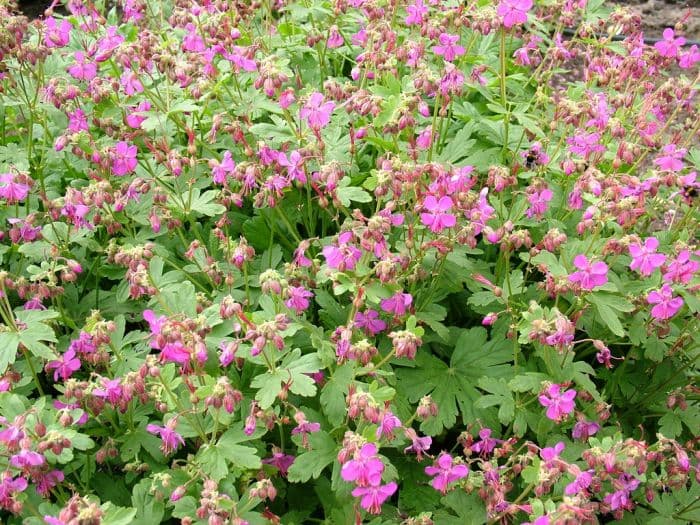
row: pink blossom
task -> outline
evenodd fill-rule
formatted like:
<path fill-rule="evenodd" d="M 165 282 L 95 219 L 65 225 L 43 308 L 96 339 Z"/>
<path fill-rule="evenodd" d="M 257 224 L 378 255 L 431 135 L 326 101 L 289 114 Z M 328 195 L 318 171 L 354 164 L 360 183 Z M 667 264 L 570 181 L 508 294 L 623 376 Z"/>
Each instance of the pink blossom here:
<path fill-rule="evenodd" d="M 376 438 L 379 439 L 383 437 L 391 440 L 395 437 L 393 431 L 398 428 L 401 428 L 402 424 L 399 418 L 393 414 L 390 410 L 385 410 L 382 415 L 380 422 L 376 431 Z"/>
<path fill-rule="evenodd" d="M 197 29 L 195 25 L 189 22 L 185 27 L 187 32 L 183 38 L 182 49 L 189 52 L 201 52 L 205 50 L 206 46 L 201 36 L 197 33 Z"/>
<path fill-rule="evenodd" d="M 134 129 L 139 129 L 147 117 L 142 114 L 148 112 L 151 108 L 150 102 L 146 101 L 142 101 L 136 106 L 131 108 L 129 112 L 125 118 L 126 124 L 130 127 Z"/>
<path fill-rule="evenodd" d="M 353 497 L 361 497 L 360 505 L 371 514 L 381 514 L 381 505 L 397 491 L 397 485 L 394 481 L 384 485 L 377 484 L 375 485 L 356 487 L 352 492 Z"/>
<path fill-rule="evenodd" d="M 69 121 L 68 130 L 74 133 L 77 133 L 83 131 L 88 131 L 89 128 L 87 118 L 85 112 L 80 108 L 76 108 L 76 110 L 72 112 L 68 113 Z"/>
<path fill-rule="evenodd" d="M 631 243 L 629 246 L 629 251 L 632 261 L 630 265 L 630 269 L 639 271 L 642 276 L 649 276 L 653 273 L 655 269 L 661 267 L 664 263 L 666 259 L 666 255 L 656 252 L 660 242 L 654 237 L 650 237 L 645 240 L 643 245 L 639 243 Z"/>
<path fill-rule="evenodd" d="M 0 176 L 0 197 L 6 200 L 8 204 L 20 202 L 26 198 L 29 192 L 29 185 L 21 183 L 16 181 L 16 176 L 11 173 L 2 173 Z"/>
<path fill-rule="evenodd" d="M 308 309 L 310 303 L 308 299 L 314 296 L 313 292 L 307 290 L 302 286 L 290 286 L 288 289 L 289 298 L 285 301 L 285 305 L 289 308 L 294 310 L 297 315 L 299 315 Z"/>
<path fill-rule="evenodd" d="M 454 35 L 446 33 L 441 33 L 438 38 L 440 45 L 433 47 L 434 53 L 443 57 L 446 61 L 450 62 L 459 56 L 464 55 L 466 49 L 456 43 L 459 41 L 459 35 Z"/>
<path fill-rule="evenodd" d="M 65 47 L 70 42 L 70 31 L 72 27 L 70 23 L 67 19 L 63 19 L 59 26 L 57 23 L 55 18 L 51 17 L 46 19 L 44 22 L 45 27 L 44 40 L 44 44 L 49 48 L 58 48 Z"/>
<path fill-rule="evenodd" d="M 664 39 L 654 44 L 655 48 L 662 57 L 675 58 L 687 40 L 682 37 L 676 37 L 673 28 L 666 28 L 662 34 Z"/>
<path fill-rule="evenodd" d="M 137 165 L 137 148 L 135 145 L 131 145 L 124 141 L 119 141 L 113 149 L 112 158 L 112 173 L 116 176 L 123 176 L 133 172 Z"/>
<path fill-rule="evenodd" d="M 289 158 L 283 153 L 279 153 L 278 160 L 279 165 L 287 168 L 289 178 L 297 181 L 304 185 L 307 181 L 306 175 L 303 168 L 304 160 L 299 151 L 294 150 L 289 154 Z"/>
<path fill-rule="evenodd" d="M 502 19 L 504 27 L 510 28 L 516 25 L 525 23 L 528 19 L 527 11 L 532 8 L 533 3 L 532 0 L 501 0 L 497 7 L 497 13 Z"/>
<path fill-rule="evenodd" d="M 579 439 L 583 441 L 587 441 L 589 437 L 593 436 L 599 431 L 601 427 L 598 423 L 584 420 L 576 422 L 572 430 L 572 437 L 575 439 Z"/>
<path fill-rule="evenodd" d="M 423 453 L 428 451 L 432 443 L 432 438 L 429 436 L 419 437 L 414 429 L 409 427 L 404 429 L 405 436 L 411 441 L 411 445 L 405 448 L 404 449 L 404 453 L 412 452 L 416 454 L 418 460 L 421 461 Z"/>
<path fill-rule="evenodd" d="M 665 171 L 676 172 L 682 170 L 684 166 L 683 159 L 687 152 L 687 148 L 677 148 L 676 144 L 671 143 L 664 146 L 663 150 L 663 155 L 656 158 L 654 162 L 661 170 Z"/>
<path fill-rule="evenodd" d="M 491 437 L 492 431 L 490 428 L 484 428 L 479 431 L 479 439 L 471 445 L 471 449 L 478 454 L 486 456 L 490 454 L 500 444 L 504 441 Z"/>
<path fill-rule="evenodd" d="M 422 131 L 421 131 L 416 139 L 416 146 L 418 149 L 425 150 L 430 148 L 433 139 L 432 132 L 432 126 L 429 126 Z"/>
<path fill-rule="evenodd" d="M 162 441 L 161 450 L 166 456 L 176 451 L 180 446 L 185 444 L 183 437 L 175 431 L 178 419 L 174 418 L 167 422 L 165 426 L 161 426 L 153 424 L 148 424 L 146 428 L 147 431 L 152 434 L 159 435 Z"/>
<path fill-rule="evenodd" d="M 588 133 L 578 130 L 574 136 L 566 138 L 569 145 L 569 151 L 584 157 L 588 159 L 592 153 L 600 152 L 604 152 L 606 148 L 599 143 L 601 135 L 597 132 L 592 133 Z"/>
<path fill-rule="evenodd" d="M 80 369 L 81 365 L 81 361 L 77 358 L 73 349 L 69 348 L 61 357 L 59 360 L 49 361 L 46 366 L 46 370 L 54 370 L 54 381 L 58 381 L 59 376 L 62 380 L 66 380 L 71 377 L 73 373 Z"/>
<path fill-rule="evenodd" d="M 231 152 L 227 150 L 224 153 L 221 162 L 212 159 L 209 163 L 212 170 L 212 179 L 215 184 L 224 184 L 228 175 L 232 174 L 235 170 L 236 165 L 232 158 Z"/>
<path fill-rule="evenodd" d="M 688 51 L 679 55 L 678 60 L 678 64 L 680 68 L 684 69 L 688 69 L 693 68 L 696 63 L 700 62 L 700 51 L 697 45 L 692 45 Z"/>
<path fill-rule="evenodd" d="M 665 320 L 674 316 L 683 305 L 684 303 L 682 297 L 673 297 L 673 291 L 670 285 L 664 284 L 661 289 L 650 292 L 647 296 L 647 303 L 655 305 L 651 310 L 651 315 L 656 319 L 661 320 Z"/>
<path fill-rule="evenodd" d="M 294 456 L 285 454 L 278 450 L 273 452 L 272 457 L 261 460 L 263 464 L 271 465 L 278 469 L 279 472 L 282 477 L 286 477 L 289 469 L 295 460 Z"/>
<path fill-rule="evenodd" d="M 364 330 L 370 335 L 374 336 L 386 329 L 387 326 L 385 322 L 379 318 L 379 313 L 375 310 L 370 309 L 364 312 L 357 312 L 354 319 L 356 325 Z"/>
<path fill-rule="evenodd" d="M 330 29 L 328 38 L 326 43 L 328 48 L 332 49 L 337 48 L 343 46 L 344 40 L 338 29 L 337 25 L 333 25 Z"/>
<path fill-rule="evenodd" d="M 548 387 L 545 393 L 539 396 L 539 401 L 542 406 L 547 407 L 546 416 L 553 421 L 559 422 L 566 418 L 575 409 L 575 402 L 573 401 L 577 394 L 576 390 L 570 389 L 560 393 L 561 386 L 557 384 L 553 384 Z"/>
<path fill-rule="evenodd" d="M 323 94 L 318 92 L 314 92 L 310 96 L 306 104 L 301 108 L 300 113 L 301 118 L 305 119 L 310 128 L 317 131 L 323 128 L 329 124 L 332 113 L 335 107 L 335 103 L 331 101 L 325 102 Z"/>
<path fill-rule="evenodd" d="M 553 192 L 550 189 L 546 188 L 539 191 L 532 192 L 528 196 L 528 201 L 530 205 L 526 212 L 527 217 L 530 218 L 534 217 L 541 218 L 548 208 L 548 204 L 551 200 L 553 196 Z"/>
<path fill-rule="evenodd" d="M 399 317 L 405 314 L 412 303 L 413 298 L 411 294 L 407 293 L 398 292 L 389 298 L 381 300 L 380 305 L 383 311 L 392 314 L 397 317 Z"/>
<path fill-rule="evenodd" d="M 404 20 L 407 26 L 415 25 L 419 25 L 423 24 L 424 17 L 428 12 L 428 7 L 423 4 L 423 0 L 416 0 L 415 3 L 408 5 L 406 9 L 407 15 Z"/>
<path fill-rule="evenodd" d="M 604 262 L 599 261 L 591 264 L 585 255 L 579 254 L 573 260 L 574 265 L 579 271 L 572 273 L 569 277 L 569 281 L 573 283 L 578 283 L 583 290 L 591 290 L 598 286 L 602 286 L 608 281 L 607 277 L 608 267 Z"/>
<path fill-rule="evenodd" d="M 444 494 L 446 493 L 450 484 L 467 476 L 469 472 L 467 465 L 460 463 L 453 465 L 453 457 L 449 454 L 443 451 L 435 461 L 433 465 L 425 468 L 425 473 L 430 476 L 434 476 L 430 483 L 434 488 Z"/>
<path fill-rule="evenodd" d="M 99 63 L 107 60 L 111 57 L 113 52 L 125 39 L 122 35 L 118 34 L 118 28 L 114 26 L 107 27 L 106 35 L 97 41 L 97 51 L 95 57 L 95 61 Z"/>
<path fill-rule="evenodd" d="M 663 275 L 663 280 L 667 282 L 680 283 L 686 284 L 690 282 L 695 274 L 700 268 L 700 262 L 690 259 L 690 251 L 686 249 L 679 252 L 676 258 L 669 263 L 666 268 L 666 271 Z"/>
<path fill-rule="evenodd" d="M 453 203 L 452 199 L 447 196 L 443 196 L 438 200 L 434 195 L 429 195 L 424 201 L 423 206 L 428 212 L 421 213 L 421 222 L 428 227 L 434 233 L 439 233 L 445 229 L 455 226 L 456 222 L 456 218 L 452 213 L 447 213 L 452 209 Z"/>
<path fill-rule="evenodd" d="M 12 456 L 9 461 L 10 465 L 16 468 L 23 469 L 28 469 L 42 465 L 46 462 L 44 456 L 36 452 L 26 449 L 22 449 L 20 452 Z"/>
<path fill-rule="evenodd" d="M 354 269 L 362 254 L 362 252 L 354 246 L 344 242 L 339 238 L 340 242 L 338 246 L 330 245 L 323 247 L 322 252 L 323 256 L 325 257 L 329 267 L 338 271 L 353 270 Z"/>
<path fill-rule="evenodd" d="M 360 486 L 377 485 L 381 480 L 381 475 L 384 470 L 384 465 L 377 455 L 377 446 L 373 443 L 366 443 L 356 452 L 353 459 L 342 465 L 341 472 L 341 477 L 346 481 L 352 481 Z"/>
<path fill-rule="evenodd" d="M 182 365 L 187 365 L 191 358 L 191 352 L 186 348 L 183 345 L 180 341 L 167 342 L 161 349 L 160 359 L 164 362 L 173 362 Z"/>
<path fill-rule="evenodd" d="M 575 480 L 567 485 L 564 490 L 564 494 L 568 496 L 572 496 L 577 495 L 587 489 L 591 484 L 593 480 L 593 474 L 596 472 L 593 470 L 581 471 L 577 476 Z"/>
<path fill-rule="evenodd" d="M 71 76 L 76 79 L 79 80 L 89 81 L 95 78 L 97 74 L 97 64 L 91 61 L 86 61 L 84 53 L 79 51 L 74 53 L 75 63 L 68 67 L 68 71 Z"/>

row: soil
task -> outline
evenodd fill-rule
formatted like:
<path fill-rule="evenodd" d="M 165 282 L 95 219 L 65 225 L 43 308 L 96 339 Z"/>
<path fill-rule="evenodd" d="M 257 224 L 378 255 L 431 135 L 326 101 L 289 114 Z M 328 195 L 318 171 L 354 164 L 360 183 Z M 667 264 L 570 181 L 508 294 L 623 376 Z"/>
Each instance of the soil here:
<path fill-rule="evenodd" d="M 677 22 L 684 20 L 685 29 L 681 32 L 688 40 L 700 41 L 700 0 L 616 0 L 615 3 L 627 6 L 641 14 L 645 37 L 660 37 L 665 27 L 673 27 Z"/>

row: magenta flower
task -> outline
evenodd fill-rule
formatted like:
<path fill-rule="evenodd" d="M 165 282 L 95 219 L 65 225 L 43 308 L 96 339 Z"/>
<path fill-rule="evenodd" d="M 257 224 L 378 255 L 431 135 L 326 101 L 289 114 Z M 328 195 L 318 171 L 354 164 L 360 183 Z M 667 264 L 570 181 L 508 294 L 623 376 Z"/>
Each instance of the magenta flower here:
<path fill-rule="evenodd" d="M 423 206 L 428 212 L 421 213 L 421 222 L 428 227 L 434 233 L 438 233 L 447 228 L 455 226 L 456 222 L 456 218 L 453 214 L 449 213 L 453 205 L 452 199 L 448 196 L 444 196 L 439 199 L 430 194 L 424 201 Z"/>
<path fill-rule="evenodd" d="M 329 35 L 327 39 L 327 47 L 333 49 L 343 46 L 344 40 L 338 29 L 337 25 L 332 25 L 329 31 Z"/>
<path fill-rule="evenodd" d="M 310 303 L 308 299 L 314 296 L 313 292 L 307 290 L 302 286 L 295 287 L 291 285 L 288 289 L 289 298 L 285 301 L 285 305 L 289 308 L 294 310 L 297 315 L 299 315 L 308 309 Z"/>
<path fill-rule="evenodd" d="M 363 486 L 357 487 L 351 492 L 354 497 L 361 497 L 361 506 L 371 514 L 381 514 L 381 505 L 397 491 L 397 485 L 395 482 L 391 482 L 385 485 L 372 485 L 364 487 Z"/>
<path fill-rule="evenodd" d="M 418 149 L 425 150 L 431 147 L 432 141 L 432 126 L 429 126 L 422 131 L 421 131 L 416 139 L 416 146 Z"/>
<path fill-rule="evenodd" d="M 81 131 L 88 131 L 89 128 L 87 118 L 85 113 L 82 109 L 78 108 L 74 111 L 68 113 L 69 121 L 68 130 L 74 133 L 77 133 Z"/>
<path fill-rule="evenodd" d="M 362 253 L 359 249 L 352 245 L 347 244 L 339 238 L 340 242 L 338 246 L 332 245 L 325 246 L 322 250 L 322 253 L 326 259 L 329 267 L 338 271 L 353 270 L 361 257 Z"/>
<path fill-rule="evenodd" d="M 20 469 L 31 469 L 29 468 L 40 466 L 44 464 L 45 460 L 44 456 L 36 452 L 26 449 L 22 449 L 20 452 L 12 456 L 9 462 L 11 466 Z"/>
<path fill-rule="evenodd" d="M 542 217 L 547 210 L 548 204 L 552 199 L 553 193 L 549 188 L 545 188 L 540 191 L 531 192 L 528 196 L 528 201 L 530 205 L 526 212 L 528 218 L 536 217 L 538 218 Z"/>
<path fill-rule="evenodd" d="M 341 477 L 346 481 L 352 481 L 361 486 L 378 485 L 381 480 L 381 476 L 384 470 L 384 465 L 377 455 L 377 446 L 373 443 L 366 443 L 355 454 L 354 458 L 344 464 L 341 469 Z"/>
<path fill-rule="evenodd" d="M 304 160 L 301 154 L 296 150 L 289 153 L 289 158 L 283 153 L 279 153 L 278 162 L 281 166 L 286 167 L 288 172 L 289 178 L 297 181 L 304 185 L 307 181 L 306 175 L 303 168 Z"/>
<path fill-rule="evenodd" d="M 578 283 L 583 290 L 591 290 L 598 286 L 602 286 L 608 281 L 607 277 L 608 267 L 604 262 L 599 261 L 591 264 L 585 255 L 579 254 L 574 259 L 573 264 L 579 271 L 572 273 L 569 277 L 569 281 L 573 283 Z"/>
<path fill-rule="evenodd" d="M 73 349 L 69 348 L 59 360 L 54 360 L 47 363 L 46 368 L 48 370 L 54 370 L 54 381 L 58 381 L 59 376 L 62 380 L 66 380 L 71 377 L 74 372 L 80 369 L 81 365 L 81 361 L 75 356 L 75 352 Z"/>
<path fill-rule="evenodd" d="M 399 317 L 405 314 L 412 303 L 412 296 L 408 293 L 397 292 L 397 293 L 390 297 L 382 300 L 380 303 L 382 310 L 395 316 Z"/>
<path fill-rule="evenodd" d="M 318 92 L 314 92 L 310 96 L 306 104 L 301 108 L 300 113 L 301 118 L 306 120 L 309 127 L 316 131 L 321 129 L 329 124 L 332 113 L 335 107 L 335 103 L 331 101 L 325 102 L 323 94 Z"/>
<path fill-rule="evenodd" d="M 152 434 L 159 435 L 162 441 L 161 450 L 166 456 L 176 451 L 180 446 L 185 444 L 183 437 L 175 431 L 178 419 L 174 418 L 167 422 L 165 426 L 161 426 L 153 424 L 148 424 L 146 428 L 147 431 Z"/>
<path fill-rule="evenodd" d="M 666 271 L 663 275 L 663 280 L 667 282 L 681 283 L 686 284 L 691 280 L 700 267 L 700 262 L 690 259 L 690 251 L 686 249 L 679 252 L 677 257 L 667 265 Z"/>
<path fill-rule="evenodd" d="M 113 151 L 112 158 L 112 173 L 116 176 L 123 176 L 133 172 L 137 165 L 137 147 L 134 145 L 130 145 L 124 141 L 120 141 L 116 145 Z"/>
<path fill-rule="evenodd" d="M 232 174 L 234 172 L 236 165 L 232 158 L 231 152 L 227 150 L 224 153 L 221 162 L 212 159 L 209 163 L 212 170 L 212 179 L 215 184 L 224 184 L 228 175 Z"/>
<path fill-rule="evenodd" d="M 423 0 L 416 0 L 414 4 L 410 5 L 406 7 L 407 15 L 404 20 L 407 26 L 416 25 L 420 25 L 424 22 L 424 17 L 428 12 L 428 7 L 423 4 Z"/>
<path fill-rule="evenodd" d="M 63 19 L 58 26 L 55 18 L 46 18 L 44 22 L 45 27 L 44 40 L 44 44 L 49 48 L 58 48 L 65 47 L 70 42 L 70 31 L 72 27 L 70 23 L 67 19 Z"/>
<path fill-rule="evenodd" d="M 498 445 L 503 443 L 503 440 L 497 439 L 491 437 L 492 431 L 490 428 L 484 428 L 479 431 L 479 439 L 471 445 L 471 449 L 481 455 L 489 455 Z"/>
<path fill-rule="evenodd" d="M 425 473 L 430 476 L 434 476 L 430 483 L 434 488 L 444 494 L 446 493 L 449 485 L 454 482 L 467 476 L 469 472 L 467 465 L 460 463 L 453 465 L 453 459 L 450 454 L 443 452 L 435 461 L 433 465 L 425 468 Z"/>
<path fill-rule="evenodd" d="M 132 108 L 125 118 L 125 121 L 128 126 L 134 129 L 139 129 L 147 117 L 142 114 L 148 112 L 151 108 L 150 102 L 146 101 L 142 101 L 136 106 Z"/>
<path fill-rule="evenodd" d="M 559 422 L 566 418 L 575 409 L 575 404 L 574 399 L 578 393 L 572 389 L 561 392 L 561 386 L 557 384 L 551 384 L 545 392 L 546 393 L 539 396 L 539 401 L 543 407 L 547 407 L 546 416 L 553 421 Z"/>
<path fill-rule="evenodd" d="M 655 252 L 659 245 L 659 241 L 654 237 L 650 237 L 645 240 L 643 245 L 639 243 L 630 243 L 629 250 L 630 255 L 633 259 L 630 265 L 630 269 L 639 271 L 642 276 L 649 276 L 653 273 L 655 269 L 661 267 L 666 260 L 666 255 Z"/>
<path fill-rule="evenodd" d="M 528 19 L 528 15 L 527 11 L 532 8 L 533 3 L 532 0 L 501 0 L 497 7 L 497 15 L 502 19 L 504 27 L 510 28 L 516 25 L 525 23 Z"/>
<path fill-rule="evenodd" d="M 272 457 L 261 460 L 263 464 L 271 465 L 278 469 L 279 472 L 282 477 L 286 477 L 289 469 L 295 460 L 295 456 L 285 454 L 278 450 L 274 450 Z"/>
<path fill-rule="evenodd" d="M 593 474 L 596 472 L 593 470 L 587 470 L 579 473 L 574 481 L 570 483 L 565 487 L 564 492 L 566 495 L 571 496 L 577 495 L 587 489 L 591 484 L 593 480 Z"/>
<path fill-rule="evenodd" d="M 684 303 L 682 297 L 673 297 L 673 291 L 670 285 L 664 284 L 661 289 L 650 292 L 647 296 L 647 303 L 655 305 L 651 311 L 651 315 L 656 319 L 661 320 L 665 320 L 674 316 L 683 305 Z"/>
<path fill-rule="evenodd" d="M 673 28 L 666 28 L 663 32 L 663 39 L 654 45 L 655 48 L 662 57 L 675 58 L 687 40 L 682 37 L 676 37 Z"/>
<path fill-rule="evenodd" d="M 572 430 L 572 437 L 575 439 L 579 439 L 583 441 L 587 441 L 589 437 L 595 435 L 601 428 L 599 424 L 595 422 L 585 421 L 587 420 L 582 420 L 576 422 Z"/>
<path fill-rule="evenodd" d="M 382 437 L 385 437 L 390 440 L 394 438 L 394 435 L 393 431 L 398 428 L 401 428 L 402 424 L 399 418 L 393 414 L 390 410 L 386 410 L 383 414 L 380 422 L 376 431 L 376 438 L 379 439 Z"/>
<path fill-rule="evenodd" d="M 123 73 L 120 79 L 120 83 L 124 91 L 128 95 L 132 95 L 143 92 L 143 86 L 135 72 L 128 70 Z"/>
<path fill-rule="evenodd" d="M 665 171 L 676 172 L 682 170 L 684 166 L 683 159 L 687 152 L 687 148 L 677 148 L 676 144 L 671 143 L 664 146 L 663 150 L 663 155 L 656 158 L 654 162 L 661 170 Z"/>
<path fill-rule="evenodd" d="M 96 77 L 97 73 L 97 66 L 94 62 L 86 61 L 84 53 L 79 51 L 74 53 L 75 63 L 68 67 L 68 71 L 71 76 L 76 79 L 79 80 L 89 81 Z"/>
<path fill-rule="evenodd" d="M 206 46 L 201 36 L 197 33 L 197 29 L 195 25 L 189 22 L 185 27 L 186 31 L 187 31 L 183 38 L 182 49 L 189 52 L 201 52 L 205 50 Z"/>
<path fill-rule="evenodd" d="M 29 192 L 29 185 L 17 182 L 15 175 L 11 173 L 2 173 L 0 176 L 0 197 L 6 200 L 8 204 L 20 202 L 26 198 Z"/>
<path fill-rule="evenodd" d="M 188 364 L 191 358 L 191 354 L 189 350 L 183 346 L 183 345 L 179 340 L 174 342 L 170 342 L 164 345 L 161 350 L 160 358 L 162 362 L 173 362 L 184 366 Z"/>
<path fill-rule="evenodd" d="M 598 132 L 590 133 L 586 133 L 580 130 L 579 129 L 573 137 L 568 137 L 567 140 L 570 152 L 585 157 L 587 160 L 591 154 L 605 151 L 605 146 L 601 145 L 599 142 L 601 136 Z"/>
<path fill-rule="evenodd" d="M 418 460 L 421 461 L 423 453 L 427 452 L 430 448 L 432 443 L 432 438 L 429 436 L 419 437 L 415 430 L 409 427 L 404 429 L 405 436 L 411 441 L 411 445 L 403 449 L 405 454 L 411 452 L 416 454 Z"/>
<path fill-rule="evenodd" d="M 689 69 L 693 67 L 696 63 L 700 62 L 700 51 L 697 45 L 692 45 L 688 51 L 679 55 L 678 60 L 678 64 L 680 68 L 685 69 Z"/>
<path fill-rule="evenodd" d="M 379 313 L 375 310 L 370 309 L 365 312 L 357 312 L 354 319 L 356 326 L 363 329 L 370 335 L 374 336 L 386 329 L 387 326 L 385 322 L 379 318 Z"/>
<path fill-rule="evenodd" d="M 449 62 L 453 61 L 458 56 L 464 55 L 466 49 L 456 43 L 459 41 L 459 35 L 454 35 L 446 33 L 441 33 L 438 38 L 440 45 L 433 47 L 433 51 L 437 55 L 443 56 L 444 59 Z"/>

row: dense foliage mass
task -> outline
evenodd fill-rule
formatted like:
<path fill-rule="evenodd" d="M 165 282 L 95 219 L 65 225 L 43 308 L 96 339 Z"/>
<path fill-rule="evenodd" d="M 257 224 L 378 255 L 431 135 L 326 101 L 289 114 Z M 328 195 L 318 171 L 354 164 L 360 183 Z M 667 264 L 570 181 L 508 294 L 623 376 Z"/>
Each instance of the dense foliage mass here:
<path fill-rule="evenodd" d="M 116 6 L 69 0 L 65 16 L 50 12 L 31 23 L 5 2 L 0 9 L 0 517 L 1 522 L 60 525 L 329 523 L 333 524 L 580 524 L 619 519 L 628 524 L 700 523 L 698 359 L 700 355 L 698 207 L 698 46 L 685 43 L 680 22 L 657 42 L 644 41 L 638 17 L 597 0 L 399 1 L 394 0 L 120 1 Z"/>

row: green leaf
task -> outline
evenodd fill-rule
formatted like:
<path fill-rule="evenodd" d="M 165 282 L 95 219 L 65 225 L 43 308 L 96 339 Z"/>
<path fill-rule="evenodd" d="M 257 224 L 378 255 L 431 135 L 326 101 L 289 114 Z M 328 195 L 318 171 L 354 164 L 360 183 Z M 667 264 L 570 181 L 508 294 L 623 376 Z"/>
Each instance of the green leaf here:
<path fill-rule="evenodd" d="M 352 186 L 347 186 L 343 187 L 339 187 L 336 193 L 338 198 L 343 206 L 350 208 L 351 202 L 357 202 L 364 203 L 372 201 L 372 197 L 368 192 L 361 188 Z"/>
<path fill-rule="evenodd" d="M 659 423 L 660 426 L 659 430 L 665 437 L 673 439 L 680 435 L 682 431 L 682 419 L 674 412 L 669 412 L 660 418 Z"/>
<path fill-rule="evenodd" d="M 19 334 L 15 332 L 0 332 L 0 374 L 4 373 L 7 369 L 9 365 L 15 362 L 17 350 L 20 340 Z"/>
<path fill-rule="evenodd" d="M 226 461 L 226 455 L 222 449 L 216 445 L 204 444 L 199 450 L 196 457 L 197 462 L 204 472 L 210 477 L 216 481 L 223 479 L 228 473 L 228 467 Z"/>
<path fill-rule="evenodd" d="M 347 363 L 337 368 L 323 387 L 320 397 L 320 402 L 326 417 L 332 426 L 338 426 L 344 420 L 347 411 L 345 399 L 354 374 L 354 366 L 350 363 Z"/>
<path fill-rule="evenodd" d="M 414 368 L 397 369 L 399 393 L 408 397 L 409 401 L 414 403 L 419 401 L 421 397 L 430 394 L 438 407 L 438 415 L 422 423 L 421 430 L 430 435 L 436 435 L 444 429 L 452 428 L 457 423 L 457 416 L 461 415 L 463 421 L 474 421 L 480 418 L 493 420 L 484 409 L 474 406 L 474 402 L 482 395 L 475 386 L 482 377 L 507 378 L 511 372 L 511 367 L 508 363 L 512 358 L 512 347 L 510 342 L 504 339 L 487 341 L 487 331 L 480 327 L 476 327 L 469 330 L 461 330 L 455 344 L 449 365 L 427 351 L 418 351 Z"/>
<path fill-rule="evenodd" d="M 480 388 L 490 393 L 478 399 L 473 405 L 477 408 L 487 408 L 493 406 L 499 406 L 498 418 L 502 425 L 508 425 L 513 419 L 515 415 L 515 404 L 514 399 L 506 381 L 502 378 L 498 380 L 490 377 L 484 377 L 479 380 L 478 384 Z"/>
<path fill-rule="evenodd" d="M 109 502 L 107 502 L 101 506 L 104 513 L 101 519 L 101 523 L 104 525 L 130 525 L 133 521 L 133 519 L 137 512 L 137 509 L 129 507 L 118 507 Z"/>
<path fill-rule="evenodd" d="M 270 407 L 285 384 L 291 392 L 306 397 L 313 397 L 316 393 L 316 385 L 310 375 L 318 371 L 321 365 L 318 356 L 314 353 L 301 356 L 301 349 L 295 349 L 285 357 L 281 366 L 277 367 L 274 372 L 270 371 L 255 377 L 251 382 L 251 386 L 259 389 L 255 396 L 263 409 Z"/>
<path fill-rule="evenodd" d="M 298 456 L 289 469 L 288 474 L 288 480 L 291 482 L 305 482 L 312 478 L 318 478 L 321 474 L 324 468 L 335 460 L 337 451 L 337 446 L 334 440 L 325 431 L 319 431 L 309 435 L 310 450 Z"/>
<path fill-rule="evenodd" d="M 165 512 L 165 506 L 163 501 L 154 497 L 150 492 L 153 482 L 149 479 L 144 479 L 134 486 L 131 501 L 137 512 L 132 522 L 133 525 L 151 525 L 161 523 L 163 517 Z"/>
<path fill-rule="evenodd" d="M 224 447 L 220 446 L 220 451 L 229 462 L 236 468 L 244 470 L 245 469 L 259 469 L 262 465 L 260 457 L 257 454 L 257 450 L 253 447 L 234 444 L 230 444 Z"/>

